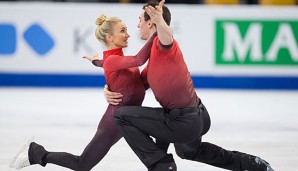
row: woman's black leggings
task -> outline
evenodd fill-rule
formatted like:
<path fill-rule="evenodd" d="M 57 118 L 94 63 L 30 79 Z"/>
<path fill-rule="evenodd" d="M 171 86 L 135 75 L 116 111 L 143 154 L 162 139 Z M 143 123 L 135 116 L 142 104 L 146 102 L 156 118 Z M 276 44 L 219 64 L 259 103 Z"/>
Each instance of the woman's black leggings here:
<path fill-rule="evenodd" d="M 100 162 L 107 153 L 112 146 L 122 137 L 122 135 L 115 125 L 114 114 L 115 110 L 120 107 L 109 105 L 98 126 L 96 133 L 91 141 L 86 147 L 81 155 L 79 156 L 64 152 L 49 152 L 43 159 L 44 164 L 50 163 L 54 164 L 71 169 L 77 171 L 90 171 L 94 166 Z"/>

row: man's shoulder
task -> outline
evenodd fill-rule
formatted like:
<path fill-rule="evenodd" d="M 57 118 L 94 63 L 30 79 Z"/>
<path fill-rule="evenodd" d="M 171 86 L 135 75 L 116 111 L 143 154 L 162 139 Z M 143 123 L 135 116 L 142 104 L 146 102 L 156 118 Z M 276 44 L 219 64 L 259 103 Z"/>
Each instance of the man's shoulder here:
<path fill-rule="evenodd" d="M 171 50 L 175 50 L 178 45 L 178 43 L 174 38 L 172 43 L 168 45 L 163 45 L 159 40 L 157 36 L 154 40 L 152 47 L 156 49 L 155 50 L 167 51 Z"/>

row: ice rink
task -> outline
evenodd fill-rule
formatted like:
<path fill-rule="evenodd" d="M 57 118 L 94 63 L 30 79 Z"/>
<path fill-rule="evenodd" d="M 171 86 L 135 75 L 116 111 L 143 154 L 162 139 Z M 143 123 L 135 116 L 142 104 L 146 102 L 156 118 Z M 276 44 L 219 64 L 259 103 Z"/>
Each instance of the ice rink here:
<path fill-rule="evenodd" d="M 64 151 L 79 155 L 95 133 L 99 120 L 106 109 L 107 103 L 104 98 L 102 89 L 82 89 L 59 88 L 55 89 L 45 88 L 0 88 L 0 171 L 12 171 L 8 166 L 11 159 L 31 136 L 35 136 L 35 141 L 45 146 L 48 151 Z M 298 171 L 298 91 L 263 91 L 241 90 L 208 90 L 205 89 L 196 91 L 209 111 L 212 123 L 210 131 L 203 137 L 203 141 L 211 142 L 230 150 L 236 150 L 260 156 L 270 162 L 275 171 Z M 92 170 L 97 171 L 145 171 L 147 170 L 141 163 L 122 138 L 110 151 L 106 157 Z M 178 166 L 178 171 L 219 171 L 220 169 L 203 164 L 179 159 L 177 155 L 174 155 Z M 37 166 L 33 166 L 23 169 L 25 171 L 63 171 L 69 170 L 49 164 L 44 168 Z M 152 93 L 148 90 L 143 106 L 158 106 Z M 168 151 L 175 153 L 172 145 Z"/>

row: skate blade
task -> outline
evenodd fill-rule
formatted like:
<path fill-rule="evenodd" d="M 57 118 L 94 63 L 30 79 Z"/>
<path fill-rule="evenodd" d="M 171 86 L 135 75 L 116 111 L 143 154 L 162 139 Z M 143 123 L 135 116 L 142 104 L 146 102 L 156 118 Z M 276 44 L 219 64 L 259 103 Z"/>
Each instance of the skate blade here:
<path fill-rule="evenodd" d="M 268 162 L 263 159 L 259 157 L 256 157 L 256 162 L 263 163 L 265 165 L 266 165 L 267 168 L 266 171 L 274 171 Z"/>

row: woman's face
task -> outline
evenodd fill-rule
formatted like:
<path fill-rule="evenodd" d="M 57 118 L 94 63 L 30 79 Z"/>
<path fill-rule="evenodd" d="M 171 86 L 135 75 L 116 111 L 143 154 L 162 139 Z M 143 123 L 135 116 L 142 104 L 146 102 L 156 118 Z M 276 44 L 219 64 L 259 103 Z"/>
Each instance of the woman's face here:
<path fill-rule="evenodd" d="M 112 48 L 124 48 L 128 46 L 128 39 L 130 36 L 127 31 L 127 29 L 126 25 L 122 22 L 118 22 L 118 23 L 114 25 L 113 31 L 113 35 L 111 35 L 111 40 L 110 45 L 111 43 Z"/>

